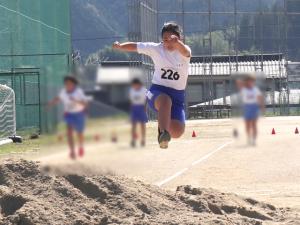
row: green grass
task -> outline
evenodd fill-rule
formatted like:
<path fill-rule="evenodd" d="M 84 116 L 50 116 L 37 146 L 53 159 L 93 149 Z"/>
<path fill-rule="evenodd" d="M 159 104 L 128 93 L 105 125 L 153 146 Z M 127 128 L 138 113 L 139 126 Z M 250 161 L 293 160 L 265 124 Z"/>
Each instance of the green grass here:
<path fill-rule="evenodd" d="M 57 132 L 54 134 L 39 135 L 41 136 L 37 139 L 30 139 L 30 135 L 34 133 L 34 130 L 18 131 L 17 134 L 23 137 L 23 143 L 19 143 L 17 144 L 13 143 L 0 146 L 0 154 L 5 156 L 11 153 L 21 153 L 33 151 L 41 151 L 45 149 L 47 150 L 47 146 L 59 146 L 63 144 L 67 144 L 65 135 L 66 131 L 65 123 L 60 123 L 57 128 Z M 123 133 L 129 132 L 122 128 L 120 129 L 118 125 L 126 120 L 127 117 L 121 116 L 117 116 L 112 118 L 90 119 L 87 122 L 87 129 L 85 135 L 86 142 L 90 142 L 94 141 L 95 134 L 99 134 L 102 138 L 106 133 L 106 138 L 109 138 L 110 132 L 114 130 L 114 127 L 116 127 L 117 131 Z M 63 142 L 58 141 L 58 135 L 64 136 Z"/>
<path fill-rule="evenodd" d="M 22 142 L 24 143 L 12 143 L 0 146 L 0 154 L 4 154 L 15 153 L 22 153 L 30 151 L 35 151 L 40 149 L 40 140 L 38 139 L 30 140 L 32 139 L 26 139 Z"/>

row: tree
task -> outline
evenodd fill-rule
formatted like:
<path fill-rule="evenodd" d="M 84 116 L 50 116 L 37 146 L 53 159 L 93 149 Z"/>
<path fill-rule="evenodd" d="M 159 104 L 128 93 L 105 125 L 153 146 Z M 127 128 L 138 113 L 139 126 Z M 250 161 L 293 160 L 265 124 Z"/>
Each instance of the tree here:
<path fill-rule="evenodd" d="M 206 55 L 210 54 L 210 38 L 208 33 L 204 35 L 202 34 L 194 34 L 186 37 L 186 43 L 190 46 L 193 51 L 193 55 Z M 215 31 L 211 33 L 212 47 L 212 54 L 230 54 L 228 53 L 234 50 L 230 48 L 229 40 L 226 39 L 225 34 L 223 31 Z"/>

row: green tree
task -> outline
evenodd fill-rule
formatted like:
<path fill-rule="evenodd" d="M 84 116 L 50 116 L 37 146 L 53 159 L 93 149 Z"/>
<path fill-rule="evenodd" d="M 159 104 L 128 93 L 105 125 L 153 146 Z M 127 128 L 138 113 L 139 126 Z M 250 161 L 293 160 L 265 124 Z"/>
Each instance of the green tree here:
<path fill-rule="evenodd" d="M 208 33 L 204 35 L 202 34 L 194 34 L 186 37 L 186 43 L 190 46 L 193 51 L 193 55 L 208 55 L 210 52 L 210 38 Z M 225 38 L 225 32 L 221 31 L 215 31 L 211 33 L 212 50 L 212 54 L 228 54 L 228 53 L 233 51 L 234 50 L 230 48 L 229 40 Z"/>

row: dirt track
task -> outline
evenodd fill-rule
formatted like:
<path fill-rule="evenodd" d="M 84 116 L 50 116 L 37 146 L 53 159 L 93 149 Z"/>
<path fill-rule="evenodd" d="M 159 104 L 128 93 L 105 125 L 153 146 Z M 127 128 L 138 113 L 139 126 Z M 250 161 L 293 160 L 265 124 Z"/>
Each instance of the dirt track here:
<path fill-rule="evenodd" d="M 85 157 L 74 162 L 69 160 L 66 146 L 54 147 L 44 146 L 43 155 L 26 155 L 21 157 L 40 161 L 42 166 L 63 174 L 76 173 L 89 175 L 89 178 L 79 175 L 76 179 L 75 189 L 77 184 L 77 179 L 90 181 L 98 186 L 99 176 L 105 179 L 113 179 L 113 185 L 123 185 L 123 188 L 136 192 L 129 194 L 139 196 L 138 198 L 122 199 L 132 206 L 147 196 L 145 205 L 153 208 L 153 214 L 148 214 L 135 207 L 129 221 L 139 223 L 135 221 L 142 221 L 149 224 L 154 224 L 158 221 L 163 221 L 167 224 L 197 224 L 192 218 L 201 216 L 203 224 L 239 224 L 253 224 L 260 224 L 263 220 L 263 224 L 281 224 L 299 224 L 299 214 L 279 207 L 291 207 L 300 210 L 300 150 L 300 135 L 293 134 L 300 117 L 291 117 L 287 118 L 271 118 L 263 119 L 260 124 L 260 134 L 257 147 L 247 147 L 243 133 L 243 129 L 238 122 L 234 123 L 229 120 L 189 121 L 185 135 L 182 139 L 172 141 L 169 150 L 159 150 L 156 141 L 156 124 L 151 122 L 148 126 L 148 143 L 146 148 L 130 149 L 128 138 L 128 125 L 121 124 L 118 130 L 119 143 L 113 144 L 106 138 L 98 142 L 92 142 L 87 145 L 87 153 Z M 35 189 L 39 190 L 45 186 L 38 181 L 37 183 L 32 183 L 33 187 L 26 189 L 23 183 L 8 187 L 14 187 L 12 195 L 23 189 L 22 195 Z M 123 215 L 118 213 L 108 214 L 105 220 L 117 223 L 124 220 Z M 257 211 L 253 215 L 271 215 L 271 219 L 262 220 L 256 217 L 249 218 L 249 210 Z M 252 200 L 244 200 L 251 198 L 270 203 L 276 207 L 275 211 L 266 208 L 266 204 Z M 183 223 L 178 217 L 174 207 L 186 212 Z M 233 127 L 239 127 L 240 133 L 239 139 L 233 139 L 232 134 Z M 146 183 L 162 187 L 162 189 L 124 178 L 120 174 Z M 231 205 L 234 209 L 233 215 L 222 208 L 223 205 Z M 80 224 L 85 224 L 87 220 L 81 217 L 72 218 Z M 80 197 L 78 204 L 87 201 L 86 206 L 95 203 Z M 63 184 L 64 193 L 69 193 L 70 184 Z M 175 200 L 171 197 L 176 190 L 175 196 L 180 195 L 186 196 Z M 110 129 L 104 128 L 99 128 L 98 132 L 108 133 Z M 239 194 L 246 197 L 242 198 L 222 192 Z M 164 213 L 166 217 L 155 216 L 158 211 Z M 194 129 L 198 136 L 192 139 L 191 135 Z M 57 218 L 66 216 L 65 211 L 61 214 L 56 214 Z M 199 191 L 206 194 L 200 196 L 192 194 Z M 271 135 L 271 130 L 274 126 L 277 135 Z M 194 189 L 185 185 L 191 185 L 202 189 Z M 146 215 L 147 220 L 140 220 L 142 215 Z M 199 207 L 205 211 L 198 212 L 195 208 Z M 17 175 L 11 172 L 9 179 Z M 91 224 L 99 224 L 95 218 Z M 165 212 L 163 207 L 159 208 L 161 204 L 167 207 Z M 6 175 L 1 174 L 1 183 Z M 28 182 L 35 181 L 36 178 L 30 178 Z M 6 196 L 5 188 L 0 192 Z M 218 205 L 210 209 L 209 204 Z M 19 181 L 23 182 L 22 178 L 14 177 Z M 42 211 L 38 213 L 44 216 L 46 212 Z M 111 186 L 100 188 L 109 190 Z M 247 215 L 242 215 L 245 207 Z M 94 173 L 98 178 L 90 177 Z M 105 206 L 111 210 L 111 204 Z M 119 175 L 102 175 L 106 173 Z M 37 167 L 33 164 L 29 164 L 33 168 Z M 172 192 L 164 192 L 164 188 Z M 178 190 L 177 186 L 184 186 Z M 120 198 L 120 196 L 115 196 L 111 198 Z M 96 211 L 102 215 L 103 211 Z M 63 202 L 68 200 L 57 199 Z M 95 132 L 94 129 L 87 132 Z M 101 218 L 98 213 L 97 219 Z M 213 188 L 220 191 L 208 189 Z M 222 213 L 221 217 L 217 212 Z M 142 191 L 147 190 L 147 194 Z M 43 219 L 47 220 L 47 216 Z"/>
<path fill-rule="evenodd" d="M 156 138 L 156 124 L 151 122 L 148 126 L 148 146 L 143 149 L 130 149 L 128 142 L 128 136 L 122 136 L 117 144 L 112 144 L 105 140 L 100 143 L 90 143 L 87 148 L 87 156 L 77 162 L 97 171 L 104 170 L 141 180 L 151 184 L 160 184 L 165 181 L 161 187 L 174 191 L 178 185 L 192 185 L 196 187 L 214 188 L 226 192 L 230 192 L 251 197 L 284 207 L 295 207 L 300 209 L 300 149 L 300 135 L 295 135 L 294 130 L 300 123 L 300 117 L 279 117 L 262 119 L 260 125 L 260 133 L 257 147 L 248 147 L 243 136 L 243 128 L 239 128 L 241 135 L 237 141 L 232 138 L 233 123 L 229 120 L 191 121 L 187 123 L 187 129 L 183 138 L 173 141 L 168 150 L 161 150 L 157 147 Z M 66 147 L 57 152 L 59 153 L 32 157 L 41 161 L 43 165 L 71 165 L 75 163 L 68 160 Z M 198 138 L 191 138 L 192 129 L 196 131 Z M 277 135 L 271 135 L 271 130 L 274 126 Z M 50 153 L 54 149 L 49 149 Z"/>

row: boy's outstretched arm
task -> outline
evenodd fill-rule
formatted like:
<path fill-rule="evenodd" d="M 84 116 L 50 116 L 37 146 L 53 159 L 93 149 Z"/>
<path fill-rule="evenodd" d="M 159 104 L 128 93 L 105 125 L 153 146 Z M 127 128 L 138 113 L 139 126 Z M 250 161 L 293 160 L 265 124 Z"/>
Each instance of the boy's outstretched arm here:
<path fill-rule="evenodd" d="M 130 42 L 120 43 L 116 41 L 116 42 L 113 43 L 112 48 L 117 50 L 129 52 L 137 52 L 137 44 L 134 42 Z"/>
<path fill-rule="evenodd" d="M 52 107 L 53 106 L 54 106 L 60 102 L 60 98 L 58 96 L 56 97 L 50 101 L 48 102 L 47 107 L 48 108 Z"/>
<path fill-rule="evenodd" d="M 192 57 L 191 56 L 191 52 L 189 48 L 175 35 L 172 35 L 170 40 L 169 41 L 173 43 L 176 49 L 184 56 L 188 58 Z"/>

